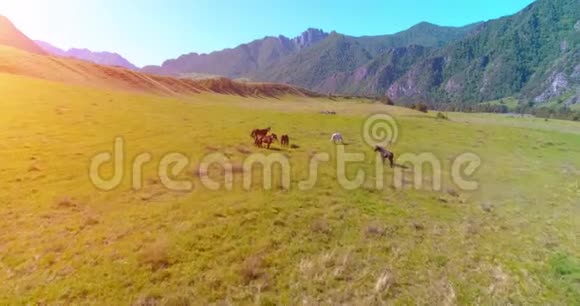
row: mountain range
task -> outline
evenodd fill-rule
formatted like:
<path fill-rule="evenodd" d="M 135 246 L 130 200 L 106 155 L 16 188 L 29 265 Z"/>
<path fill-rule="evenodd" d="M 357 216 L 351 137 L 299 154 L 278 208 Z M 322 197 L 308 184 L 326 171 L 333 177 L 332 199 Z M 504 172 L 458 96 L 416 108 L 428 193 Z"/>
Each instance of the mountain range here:
<path fill-rule="evenodd" d="M 292 84 L 322 93 L 388 96 L 399 101 L 420 101 L 430 103 L 475 103 L 512 97 L 531 105 L 568 105 L 580 103 L 580 0 L 538 0 L 514 15 L 460 27 L 445 27 L 423 22 L 401 32 L 388 35 L 356 37 L 312 28 L 293 38 L 283 36 L 266 37 L 232 48 L 205 54 L 191 53 L 167 60 L 158 66 L 151 65 L 139 69 L 118 54 L 110 52 L 94 52 L 84 49 L 72 49 L 65 51 L 41 41 L 32 42 L 16 29 L 9 35 L 1 35 L 4 28 L 14 28 L 6 18 L 0 19 L 0 44 L 5 44 L 38 54 L 46 53 L 63 57 L 71 57 L 103 65 L 117 66 L 152 74 L 184 78 L 226 77 L 234 79 L 241 78 L 255 81 Z"/>
<path fill-rule="evenodd" d="M 47 53 L 53 55 L 63 57 L 68 57 L 88 61 L 99 65 L 116 66 L 138 71 L 139 68 L 117 53 L 109 52 L 97 52 L 86 49 L 74 48 L 64 50 L 56 47 L 46 42 L 36 40 L 38 41 L 34 41 L 39 47 Z"/>
<path fill-rule="evenodd" d="M 442 27 L 423 22 L 405 31 L 391 35 L 356 37 L 339 34 L 335 32 L 327 33 L 319 29 L 310 28 L 297 37 L 289 38 L 284 36 L 272 37 L 267 37 L 230 49 L 204 54 L 191 53 L 183 55 L 178 58 L 165 61 L 161 66 L 147 66 L 142 69 L 151 73 L 173 75 L 186 75 L 192 73 L 197 73 L 226 76 L 233 78 L 244 77 L 292 83 L 307 74 L 316 79 L 321 78 L 313 71 L 304 71 L 294 72 L 294 77 L 285 80 L 275 75 L 279 73 L 287 76 L 286 68 L 303 66 L 307 68 L 328 70 L 328 72 L 345 71 L 368 62 L 393 48 L 417 45 L 433 48 L 443 46 L 449 42 L 463 37 L 476 28 L 477 24 L 459 28 L 447 27 Z M 316 84 L 302 84 L 308 87 L 315 87 Z"/>
<path fill-rule="evenodd" d="M 540 105 L 555 102 L 570 104 L 580 102 L 580 0 L 538 0 L 514 15 L 461 27 L 443 27 L 424 22 L 404 31 L 390 35 L 354 37 L 333 32 L 329 33 L 310 28 L 297 38 L 267 37 L 230 49 L 204 54 L 191 53 L 166 61 L 161 66 L 147 66 L 142 70 L 152 73 L 185 77 L 197 74 L 213 75 L 292 84 L 321 92 L 369 95 L 387 95 L 397 100 L 421 100 L 428 102 L 474 103 L 508 97 L 517 97 L 521 100 Z"/>

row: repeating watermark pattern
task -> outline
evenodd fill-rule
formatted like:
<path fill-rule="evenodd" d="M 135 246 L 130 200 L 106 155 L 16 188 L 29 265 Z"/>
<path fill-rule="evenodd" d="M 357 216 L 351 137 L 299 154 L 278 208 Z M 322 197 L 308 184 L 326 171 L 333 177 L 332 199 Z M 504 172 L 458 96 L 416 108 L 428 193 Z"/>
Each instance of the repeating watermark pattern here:
<path fill-rule="evenodd" d="M 387 114 L 374 114 L 366 119 L 362 127 L 362 136 L 367 145 L 373 147 L 377 145 L 385 147 L 396 142 L 398 138 L 399 134 L 398 124 L 393 117 Z"/>
<path fill-rule="evenodd" d="M 367 152 L 376 146 L 389 147 L 396 143 L 399 137 L 399 127 L 395 119 L 387 114 L 374 114 L 366 119 L 362 126 L 362 138 L 367 146 L 362 145 L 358 152 L 346 152 L 344 144 L 335 145 L 334 166 L 331 162 L 331 154 L 326 152 L 311 154 L 307 163 L 307 178 L 292 186 L 292 164 L 288 156 L 279 152 L 255 153 L 247 155 L 241 164 L 235 163 L 225 153 L 215 152 L 206 155 L 198 161 L 195 172 L 202 187 L 209 190 L 233 190 L 235 173 L 241 172 L 243 190 L 250 190 L 256 186 L 254 179 L 261 175 L 261 189 L 272 190 L 274 179 L 278 179 L 280 187 L 287 190 L 295 187 L 302 191 L 307 191 L 315 188 L 320 178 L 319 171 L 324 164 L 335 168 L 336 180 L 341 187 L 347 190 L 354 190 L 363 186 L 371 178 L 374 182 L 374 188 L 381 190 L 385 188 L 385 175 L 392 175 L 394 187 L 400 189 L 406 188 L 425 189 L 440 191 L 443 187 L 443 163 L 433 152 L 406 152 L 395 156 L 395 162 L 392 171 L 384 162 L 383 157 L 377 154 L 371 162 L 374 166 L 373 176 L 367 174 L 369 168 L 359 167 L 352 173 L 347 173 L 347 164 L 361 165 L 367 162 Z M 100 152 L 91 158 L 89 168 L 89 179 L 96 188 L 106 191 L 115 189 L 121 185 L 125 176 L 126 163 L 130 160 L 126 157 L 125 141 L 121 136 L 114 139 L 112 152 Z M 184 179 L 182 174 L 191 169 L 193 163 L 186 154 L 179 152 L 170 152 L 160 157 L 157 167 L 157 177 L 164 187 L 173 191 L 192 191 L 195 187 L 192 178 Z M 452 183 L 461 190 L 468 191 L 476 190 L 479 186 L 478 182 L 472 178 L 483 162 L 477 154 L 470 152 L 463 152 L 451 160 L 449 172 Z M 133 190 L 143 189 L 143 167 L 154 159 L 150 152 L 143 152 L 131 158 L 130 173 Z M 101 174 L 101 168 L 111 165 L 112 174 L 105 178 Z M 215 168 L 219 169 L 223 175 L 211 178 L 210 172 Z"/>

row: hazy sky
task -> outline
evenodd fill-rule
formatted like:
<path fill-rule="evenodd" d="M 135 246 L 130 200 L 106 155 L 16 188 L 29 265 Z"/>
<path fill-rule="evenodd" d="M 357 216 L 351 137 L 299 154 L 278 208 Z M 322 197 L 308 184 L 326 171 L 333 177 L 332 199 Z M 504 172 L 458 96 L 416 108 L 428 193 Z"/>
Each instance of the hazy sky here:
<path fill-rule="evenodd" d="M 530 0 L 401 0 L 363 1 L 294 0 L 282 1 L 252 0 L 196 0 L 192 1 L 176 0 L 0 0 L 0 13 L 12 20 L 18 28 L 31 38 L 49 42 L 60 48 L 83 47 L 98 51 L 111 51 L 118 52 L 137 65 L 159 64 L 166 59 L 190 52 L 204 53 L 231 47 L 266 36 L 284 35 L 290 37 L 296 36 L 310 27 L 357 36 L 395 33 L 422 21 L 449 26 L 459 26 L 479 21 L 492 19 L 515 13 L 534 1 Z"/>

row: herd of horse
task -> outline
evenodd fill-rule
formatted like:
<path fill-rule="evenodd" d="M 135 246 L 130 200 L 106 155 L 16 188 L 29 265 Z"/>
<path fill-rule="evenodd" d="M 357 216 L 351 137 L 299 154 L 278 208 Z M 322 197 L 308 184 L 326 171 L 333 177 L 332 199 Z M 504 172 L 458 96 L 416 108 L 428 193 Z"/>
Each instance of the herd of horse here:
<path fill-rule="evenodd" d="M 271 133 L 271 129 L 272 128 L 268 127 L 264 129 L 253 129 L 250 135 L 254 140 L 255 145 L 261 148 L 265 145 L 269 150 L 271 145 L 274 141 L 278 141 L 278 137 L 275 133 Z M 391 167 L 392 169 L 394 165 L 394 153 L 391 152 L 384 147 L 376 145 L 374 151 L 380 153 L 383 162 L 388 159 Z M 336 144 L 344 144 L 343 136 L 339 133 L 332 133 L 330 141 Z M 284 134 L 285 135 L 281 135 L 280 144 L 284 147 L 290 146 L 290 139 L 288 135 Z"/>
<path fill-rule="evenodd" d="M 265 129 L 253 129 L 250 135 L 254 140 L 254 144 L 259 147 L 263 147 L 264 143 L 269 150 L 271 145 L 274 141 L 278 141 L 278 136 L 274 133 L 270 133 L 271 128 L 269 127 Z M 290 140 L 288 135 L 281 135 L 280 142 L 283 147 L 290 146 Z"/>

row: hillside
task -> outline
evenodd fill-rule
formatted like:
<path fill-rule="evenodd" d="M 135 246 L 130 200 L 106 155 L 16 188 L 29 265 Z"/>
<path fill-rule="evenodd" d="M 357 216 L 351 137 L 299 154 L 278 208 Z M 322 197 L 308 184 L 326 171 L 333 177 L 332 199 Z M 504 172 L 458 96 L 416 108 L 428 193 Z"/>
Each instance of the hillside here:
<path fill-rule="evenodd" d="M 0 73 L 6 73 L 26 76 L 65 83 L 95 87 L 138 92 L 172 96 L 181 95 L 188 95 L 206 92 L 244 96 L 263 96 L 274 97 L 288 94 L 306 96 L 317 96 L 314 92 L 287 85 L 279 84 L 238 82 L 223 78 L 217 78 L 200 80 L 182 79 L 146 74 L 122 68 L 109 66 L 102 66 L 84 61 L 66 58 L 45 56 L 21 51 L 13 48 L 0 46 Z"/>
<path fill-rule="evenodd" d="M 68 57 L 74 58 L 91 62 L 99 65 L 116 66 L 128 69 L 137 70 L 140 69 L 117 53 L 109 52 L 97 52 L 86 49 L 73 48 L 66 50 L 61 49 L 54 46 L 49 43 L 41 41 L 33 41 L 47 53 L 55 56 Z"/>
<path fill-rule="evenodd" d="M 3 45 L 12 47 L 29 52 L 39 54 L 44 54 L 46 53 L 31 40 L 13 25 L 11 21 L 7 18 L 1 15 L 0 16 L 0 45 Z"/>
<path fill-rule="evenodd" d="M 390 36 L 356 38 L 334 33 L 315 46 L 258 71 L 250 76 L 255 79 L 294 84 L 322 92 L 352 93 L 370 95 L 387 95 L 397 100 L 436 102 L 474 103 L 519 95 L 519 100 L 530 101 L 538 105 L 559 103 L 563 106 L 577 103 L 580 99 L 580 2 L 572 0 L 539 0 L 515 15 L 459 28 L 445 28 L 423 23 L 403 32 Z"/>
<path fill-rule="evenodd" d="M 389 74 L 392 69 L 388 64 L 379 68 L 377 64 L 389 57 L 388 63 L 398 66 L 407 66 L 409 63 L 398 63 L 396 58 L 391 57 L 393 53 L 407 53 L 405 60 L 415 61 L 421 58 L 423 52 L 415 53 L 419 49 L 433 49 L 467 36 L 478 28 L 480 24 L 474 24 L 459 28 L 439 26 L 423 22 L 405 31 L 390 35 L 355 37 L 333 32 L 324 40 L 314 46 L 257 71 L 249 76 L 255 79 L 294 84 L 315 90 L 325 92 L 352 93 L 378 95 L 384 94 L 385 83 L 375 84 L 377 80 L 386 79 L 396 79 L 397 73 Z M 367 71 L 369 66 L 375 67 L 372 72 Z M 410 48 L 410 52 L 402 51 L 406 48 Z M 408 57 L 413 53 L 418 57 Z M 373 75 L 373 73 L 383 73 L 383 75 Z"/>
<path fill-rule="evenodd" d="M 580 2 L 573 0 L 539 0 L 515 15 L 487 22 L 474 35 L 435 51 L 429 58 L 418 61 L 405 75 L 390 86 L 388 94 L 394 98 L 420 96 L 432 100 L 447 100 L 457 102 L 478 102 L 516 95 L 540 104 L 569 91 L 576 91 L 580 82 Z"/>

